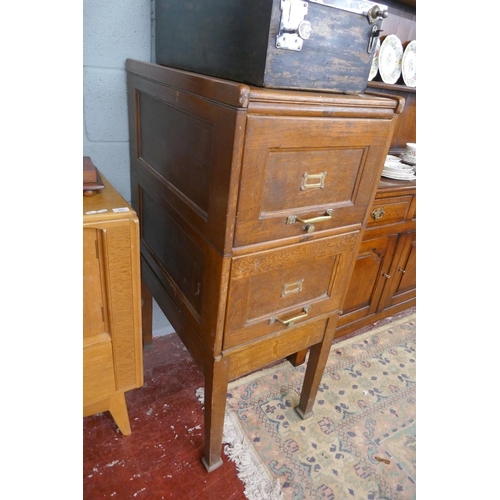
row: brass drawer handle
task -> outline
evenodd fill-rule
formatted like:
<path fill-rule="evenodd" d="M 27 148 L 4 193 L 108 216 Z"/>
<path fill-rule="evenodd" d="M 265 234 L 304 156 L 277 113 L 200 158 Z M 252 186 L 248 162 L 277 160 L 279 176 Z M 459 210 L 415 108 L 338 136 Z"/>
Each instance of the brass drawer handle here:
<path fill-rule="evenodd" d="M 304 219 L 297 217 L 296 216 L 296 221 L 305 224 L 309 224 L 322 221 L 327 220 L 332 218 L 332 215 L 333 209 L 327 209 L 324 215 L 308 219 Z"/>
<path fill-rule="evenodd" d="M 401 268 L 398 268 L 398 272 L 399 271 L 404 274 L 407 272 L 403 269 Z"/>
<path fill-rule="evenodd" d="M 390 278 L 390 275 L 386 273 L 382 273 L 382 277 L 383 276 L 388 279 Z"/>
<path fill-rule="evenodd" d="M 381 207 L 378 208 L 373 210 L 371 214 L 371 216 L 374 220 L 378 220 L 382 218 L 385 213 L 385 210 Z"/>
<path fill-rule="evenodd" d="M 274 316 L 269 319 L 269 324 L 274 324 L 272 323 L 278 322 L 282 324 L 286 327 L 293 326 L 296 320 L 302 319 L 306 317 L 307 317 L 310 309 L 310 306 L 305 306 L 303 309 L 303 313 L 297 316 L 291 318 L 287 320 L 283 320 L 276 316 Z"/>
<path fill-rule="evenodd" d="M 333 209 L 327 209 L 324 214 L 320 216 L 307 219 L 303 219 L 299 217 L 295 216 L 288 216 L 286 223 L 287 225 L 294 224 L 298 222 L 305 225 L 301 229 L 309 233 L 315 230 L 313 223 L 329 220 L 332 218 Z"/>

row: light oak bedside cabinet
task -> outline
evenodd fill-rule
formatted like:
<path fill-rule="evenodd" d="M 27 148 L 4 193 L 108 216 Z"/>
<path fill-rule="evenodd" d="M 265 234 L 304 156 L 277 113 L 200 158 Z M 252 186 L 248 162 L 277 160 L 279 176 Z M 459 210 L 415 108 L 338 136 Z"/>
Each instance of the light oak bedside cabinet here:
<path fill-rule="evenodd" d="M 123 435 L 129 435 L 131 431 L 124 392 L 143 386 L 142 330 L 141 321 L 139 223 L 135 212 L 103 176 L 104 188 L 92 197 L 83 197 L 83 417 L 109 410 Z"/>

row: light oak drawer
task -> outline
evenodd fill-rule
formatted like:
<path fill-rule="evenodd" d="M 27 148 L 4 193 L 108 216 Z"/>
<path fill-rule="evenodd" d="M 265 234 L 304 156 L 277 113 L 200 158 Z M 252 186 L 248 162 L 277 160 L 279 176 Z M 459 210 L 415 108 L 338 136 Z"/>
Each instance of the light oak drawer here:
<path fill-rule="evenodd" d="M 113 353 L 111 338 L 109 333 L 105 332 L 85 339 L 83 349 L 83 405 L 84 407 L 107 398 L 116 392 L 114 372 Z"/>
<path fill-rule="evenodd" d="M 340 308 L 344 290 L 350 278 L 351 266 L 355 257 L 354 251 L 357 247 L 360 233 L 357 231 L 344 234 L 292 245 L 282 248 L 258 252 L 232 259 L 229 287 L 223 349 L 234 347 L 280 331 L 286 332 L 318 316 L 330 313 Z"/>
<path fill-rule="evenodd" d="M 402 222 L 410 218 L 409 214 L 410 208 L 412 205 L 413 195 L 409 195 L 405 196 L 378 199 L 375 200 L 367 223 L 367 228 Z"/>
<path fill-rule="evenodd" d="M 335 228 L 362 224 L 373 193 L 373 187 L 380 175 L 385 151 L 389 121 L 370 119 L 320 118 L 304 117 L 248 116 L 236 221 L 234 244 L 235 247 Z"/>

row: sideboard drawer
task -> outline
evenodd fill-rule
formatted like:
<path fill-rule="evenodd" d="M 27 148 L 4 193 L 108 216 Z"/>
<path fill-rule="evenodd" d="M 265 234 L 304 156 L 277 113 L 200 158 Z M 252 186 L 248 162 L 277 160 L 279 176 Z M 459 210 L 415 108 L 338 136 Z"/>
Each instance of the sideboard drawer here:
<path fill-rule="evenodd" d="M 289 246 L 282 248 L 257 252 L 232 259 L 227 312 L 223 345 L 223 350 L 293 327 L 320 315 L 330 313 L 340 308 L 344 288 L 350 277 L 353 250 L 357 248 L 360 232 L 355 231 L 348 233 Z M 290 324 L 291 318 L 298 318 Z"/>
<path fill-rule="evenodd" d="M 378 199 L 375 199 L 367 225 L 367 228 L 389 224 L 391 224 L 405 221 L 408 217 L 409 211 L 412 205 L 413 195 L 408 195 L 406 196 L 402 196 Z"/>
<path fill-rule="evenodd" d="M 373 185 L 380 176 L 390 121 L 386 120 L 304 117 L 248 116 L 234 242 L 235 247 L 298 235 L 313 231 L 317 232 L 345 226 L 361 226 L 373 191 Z"/>

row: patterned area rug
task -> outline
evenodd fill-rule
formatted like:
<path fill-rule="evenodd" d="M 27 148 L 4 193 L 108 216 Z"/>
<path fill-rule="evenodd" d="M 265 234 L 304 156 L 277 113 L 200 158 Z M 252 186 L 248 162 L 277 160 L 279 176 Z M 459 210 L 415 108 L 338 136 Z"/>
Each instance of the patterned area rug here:
<path fill-rule="evenodd" d="M 408 500 L 416 498 L 416 315 L 412 314 L 371 331 L 333 345 L 311 418 L 303 421 L 294 409 L 298 403 L 306 364 L 295 368 L 287 362 L 236 381 L 229 386 L 224 440 L 226 454 L 236 462 L 246 489 L 245 494 L 250 500 L 269 499 L 303 500 L 314 499 L 330 500 L 357 499 L 373 499 Z"/>

